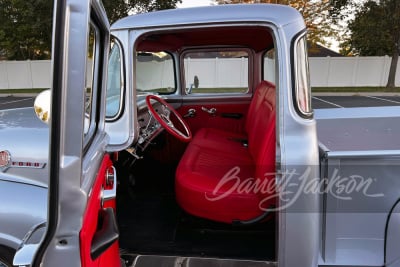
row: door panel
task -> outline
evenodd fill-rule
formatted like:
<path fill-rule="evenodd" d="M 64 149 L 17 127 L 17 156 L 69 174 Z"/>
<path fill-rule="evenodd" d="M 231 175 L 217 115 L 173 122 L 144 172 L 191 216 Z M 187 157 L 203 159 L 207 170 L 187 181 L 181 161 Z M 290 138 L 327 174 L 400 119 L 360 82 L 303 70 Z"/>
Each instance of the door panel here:
<path fill-rule="evenodd" d="M 105 155 L 94 184 L 92 190 L 84 216 L 83 225 L 80 234 L 80 243 L 82 266 L 89 267 L 116 266 L 120 266 L 118 243 L 118 232 L 116 227 L 115 208 L 116 204 L 115 200 L 115 196 L 107 199 L 104 198 L 108 190 L 114 190 L 116 181 L 114 177 L 110 181 L 109 172 L 113 172 L 112 165 L 109 155 Z"/>
<path fill-rule="evenodd" d="M 185 120 L 188 124 L 193 134 L 195 134 L 199 129 L 207 127 L 211 128 L 215 128 L 231 132 L 240 133 L 244 133 L 244 125 L 247 115 L 249 103 L 234 103 L 230 104 L 226 103 L 204 104 L 200 104 L 193 103 L 184 105 L 177 110 L 183 116 Z M 190 115 L 191 114 L 190 110 L 194 110 L 194 115 Z"/>

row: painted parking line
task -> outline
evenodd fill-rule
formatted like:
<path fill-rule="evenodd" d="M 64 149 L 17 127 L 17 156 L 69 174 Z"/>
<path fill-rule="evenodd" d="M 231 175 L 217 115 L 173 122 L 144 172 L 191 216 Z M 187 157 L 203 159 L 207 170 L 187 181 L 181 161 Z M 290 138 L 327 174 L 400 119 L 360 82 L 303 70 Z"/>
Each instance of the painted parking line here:
<path fill-rule="evenodd" d="M 400 101 L 397 101 L 383 98 L 379 97 L 371 96 L 364 96 L 366 97 L 379 100 L 388 102 L 398 104 L 400 104 Z"/>
<path fill-rule="evenodd" d="M 313 96 L 313 98 L 320 101 L 328 104 L 331 105 L 336 106 L 334 107 L 344 108 L 344 107 L 334 103 L 327 101 L 317 97 Z"/>
<path fill-rule="evenodd" d="M 30 100 L 34 99 L 31 97 L 30 98 L 26 98 L 22 99 L 9 101 L 5 102 L 0 102 L 0 105 L 12 104 L 13 103 L 21 102 L 29 100 Z"/>

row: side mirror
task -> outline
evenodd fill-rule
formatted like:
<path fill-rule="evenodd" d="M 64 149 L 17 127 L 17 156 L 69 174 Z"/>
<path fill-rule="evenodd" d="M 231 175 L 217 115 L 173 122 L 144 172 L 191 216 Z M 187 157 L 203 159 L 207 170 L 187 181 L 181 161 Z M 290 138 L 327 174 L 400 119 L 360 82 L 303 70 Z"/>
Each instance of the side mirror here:
<path fill-rule="evenodd" d="M 51 103 L 51 90 L 49 89 L 40 93 L 36 98 L 34 102 L 34 108 L 36 115 L 39 119 L 47 124 L 48 123 L 50 119 Z"/>
<path fill-rule="evenodd" d="M 193 89 L 193 86 L 195 85 L 192 84 L 191 83 L 189 88 L 186 88 L 186 94 L 191 94 Z"/>

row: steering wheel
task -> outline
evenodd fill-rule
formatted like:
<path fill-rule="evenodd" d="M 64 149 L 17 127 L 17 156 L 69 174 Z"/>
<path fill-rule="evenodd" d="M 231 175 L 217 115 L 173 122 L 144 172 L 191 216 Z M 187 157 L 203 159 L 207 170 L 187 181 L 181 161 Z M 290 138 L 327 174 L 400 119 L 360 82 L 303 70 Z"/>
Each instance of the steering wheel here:
<path fill-rule="evenodd" d="M 161 98 L 155 95 L 147 95 L 146 98 L 146 103 L 150 112 L 155 119 L 171 134 L 175 137 L 184 142 L 189 142 L 192 138 L 192 134 L 187 124 L 180 115 L 180 114 L 175 111 L 175 109 Z M 172 113 L 182 127 L 184 132 L 177 128 L 172 121 L 170 117 Z M 155 110 L 151 100 L 153 100 L 161 104 L 161 109 L 163 110 L 157 111 Z"/>

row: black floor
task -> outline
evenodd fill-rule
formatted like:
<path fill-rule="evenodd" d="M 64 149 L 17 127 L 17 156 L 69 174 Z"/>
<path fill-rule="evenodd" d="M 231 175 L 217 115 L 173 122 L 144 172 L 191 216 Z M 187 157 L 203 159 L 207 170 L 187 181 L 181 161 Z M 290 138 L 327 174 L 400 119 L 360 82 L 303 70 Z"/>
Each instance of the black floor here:
<path fill-rule="evenodd" d="M 275 230 L 274 221 L 243 228 L 234 227 L 230 225 L 212 222 L 191 216 L 182 211 L 177 204 L 174 197 L 174 166 L 165 165 L 149 160 L 143 160 L 134 164 L 131 170 L 119 173 L 120 183 L 117 200 L 117 210 L 120 235 L 120 246 L 125 252 L 140 254 L 192 256 L 263 260 L 275 260 Z M 130 180 L 135 182 L 128 183 L 128 173 L 134 174 Z"/>
<path fill-rule="evenodd" d="M 171 266 L 200 267 L 208 266 L 206 267 L 277 267 L 277 262 L 261 261 L 246 260 L 230 259 L 208 258 L 202 257 L 192 257 L 170 256 L 146 255 L 125 255 L 124 260 L 125 266 L 132 267 L 145 267 L 152 266 L 167 267 Z"/>

